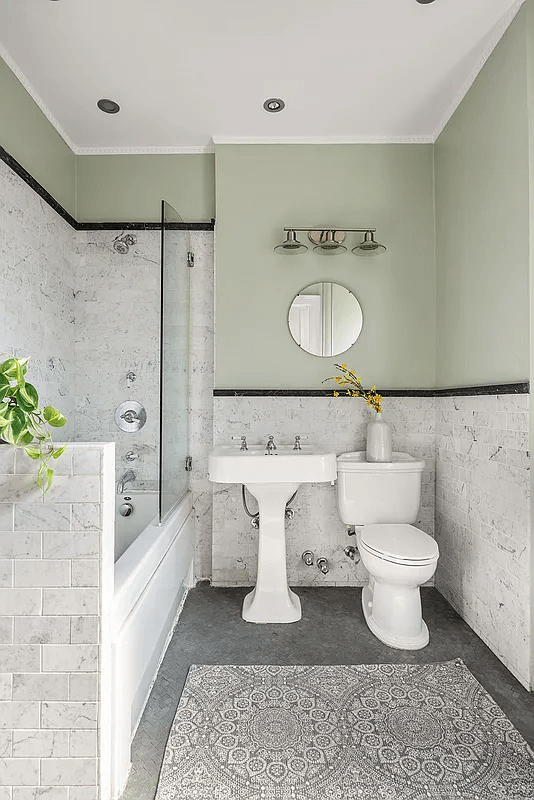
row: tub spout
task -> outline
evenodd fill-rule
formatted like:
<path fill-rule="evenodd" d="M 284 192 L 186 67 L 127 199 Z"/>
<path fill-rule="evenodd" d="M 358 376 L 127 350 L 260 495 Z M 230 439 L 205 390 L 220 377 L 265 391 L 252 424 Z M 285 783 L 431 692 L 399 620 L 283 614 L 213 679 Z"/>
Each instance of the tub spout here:
<path fill-rule="evenodd" d="M 117 482 L 117 494 L 123 494 L 125 486 L 127 482 L 132 481 L 136 479 L 136 473 L 132 470 L 127 470 Z"/>

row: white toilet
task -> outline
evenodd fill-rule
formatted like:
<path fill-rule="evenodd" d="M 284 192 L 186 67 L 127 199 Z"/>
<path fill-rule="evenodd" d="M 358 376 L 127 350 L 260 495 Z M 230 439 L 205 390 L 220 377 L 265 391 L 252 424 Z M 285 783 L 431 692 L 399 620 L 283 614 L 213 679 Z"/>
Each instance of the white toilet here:
<path fill-rule="evenodd" d="M 413 650 L 423 648 L 429 641 L 428 629 L 422 618 L 420 586 L 433 576 L 439 556 L 438 546 L 434 539 L 411 524 L 416 521 L 420 504 L 421 477 L 425 462 L 403 453 L 394 452 L 389 463 L 367 462 L 365 452 L 344 453 L 338 457 L 337 499 L 341 517 L 346 526 L 355 526 L 361 558 L 370 576 L 369 585 L 364 588 L 362 594 L 363 611 L 368 626 L 377 638 L 391 647 Z"/>

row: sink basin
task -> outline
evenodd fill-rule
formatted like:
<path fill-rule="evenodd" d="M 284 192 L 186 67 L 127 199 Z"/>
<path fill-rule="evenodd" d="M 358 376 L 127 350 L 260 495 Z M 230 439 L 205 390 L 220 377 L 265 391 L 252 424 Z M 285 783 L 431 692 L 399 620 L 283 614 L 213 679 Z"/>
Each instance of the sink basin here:
<path fill-rule="evenodd" d="M 337 474 L 336 454 L 320 445 L 302 445 L 302 450 L 294 450 L 292 445 L 279 445 L 273 454 L 266 455 L 265 445 L 249 445 L 249 450 L 241 451 L 237 445 L 232 446 L 224 445 L 215 448 L 209 456 L 208 466 L 209 478 L 212 482 L 249 484 L 282 483 L 327 482 L 336 480 Z"/>

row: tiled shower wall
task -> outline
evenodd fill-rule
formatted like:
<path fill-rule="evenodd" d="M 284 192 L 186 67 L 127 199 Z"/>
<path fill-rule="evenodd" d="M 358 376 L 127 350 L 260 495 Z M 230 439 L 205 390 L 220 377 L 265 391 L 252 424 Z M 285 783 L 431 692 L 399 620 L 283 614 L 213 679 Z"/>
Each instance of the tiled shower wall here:
<path fill-rule="evenodd" d="M 76 286 L 76 339 L 75 343 L 77 364 L 75 429 L 77 441 L 114 441 L 116 445 L 116 462 L 117 476 L 132 468 L 137 474 L 136 487 L 156 490 L 158 476 L 157 445 L 159 434 L 159 321 L 160 315 L 159 282 L 160 278 L 159 231 L 135 231 L 137 241 L 124 256 L 113 249 L 113 240 L 124 232 L 111 231 L 77 232 L 79 271 Z M 120 431 L 113 420 L 116 407 L 125 400 L 138 400 L 147 410 L 147 423 L 136 433 Z M 139 457 L 131 464 L 125 457 L 127 451 L 134 451 Z M 128 372 L 136 375 L 132 381 L 127 378 Z"/>
<path fill-rule="evenodd" d="M 265 443 L 267 434 L 274 434 L 276 442 L 290 444 L 297 434 L 332 447 L 336 453 L 365 449 L 366 424 L 372 417 L 364 402 L 356 398 L 300 397 L 217 397 L 214 401 L 214 445 L 229 443 L 232 436 L 246 435 L 250 443 Z M 293 585 L 364 585 L 367 574 L 361 564 L 356 566 L 343 552 L 347 544 L 353 544 L 338 514 L 335 488 L 325 483 L 301 486 L 293 505 L 295 518 L 287 523 L 287 558 L 289 582 Z M 212 574 L 215 585 L 249 585 L 255 581 L 258 537 L 242 507 L 240 486 L 218 484 L 214 486 L 213 507 L 213 545 Z M 425 458 L 426 464 L 423 478 L 422 501 L 417 526 L 432 535 L 434 531 L 434 494 L 435 398 L 416 398 L 404 397 L 384 399 L 384 417 L 392 428 L 394 449 Z M 315 567 L 306 567 L 301 558 L 302 552 L 308 549 L 329 560 L 330 572 L 325 576 Z M 249 495 L 249 506 L 255 511 L 257 507 L 256 500 Z"/>
<path fill-rule="evenodd" d="M 60 217 L 23 181 L 4 162 L 0 161 L 0 355 L 31 356 L 27 378 L 37 387 L 43 404 L 56 405 L 67 417 L 68 423 L 60 435 L 69 438 L 73 433 L 74 386 L 75 364 L 73 344 L 75 324 L 75 295 L 77 264 L 75 234 L 70 226 Z"/>
<path fill-rule="evenodd" d="M 473 629 L 524 684 L 529 686 L 530 634 L 530 520 L 529 395 L 517 395 L 441 398 L 436 399 L 436 537 L 441 552 L 436 579 L 437 587 Z"/>

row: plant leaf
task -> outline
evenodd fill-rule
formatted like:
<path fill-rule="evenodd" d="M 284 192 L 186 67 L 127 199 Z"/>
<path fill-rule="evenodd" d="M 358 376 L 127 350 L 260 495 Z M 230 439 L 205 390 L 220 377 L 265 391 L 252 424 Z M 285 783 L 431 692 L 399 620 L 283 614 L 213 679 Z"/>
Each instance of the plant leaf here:
<path fill-rule="evenodd" d="M 43 411 L 44 418 L 50 426 L 55 427 L 61 427 L 65 425 L 67 420 L 59 411 L 52 406 L 46 406 Z"/>
<path fill-rule="evenodd" d="M 56 450 L 52 453 L 52 458 L 56 459 L 60 457 L 65 451 L 67 447 L 67 445 L 65 445 L 60 448 Z"/>
<path fill-rule="evenodd" d="M 23 400 L 25 404 L 29 407 L 24 410 L 33 410 L 38 408 L 39 397 L 37 391 L 33 385 L 29 383 L 26 383 L 18 389 L 18 398 Z"/>
<path fill-rule="evenodd" d="M 40 458 L 40 450 L 37 448 L 30 446 L 25 446 L 24 448 L 26 453 L 32 460 L 36 460 Z"/>

